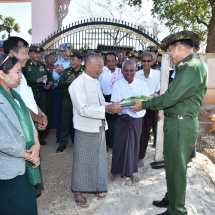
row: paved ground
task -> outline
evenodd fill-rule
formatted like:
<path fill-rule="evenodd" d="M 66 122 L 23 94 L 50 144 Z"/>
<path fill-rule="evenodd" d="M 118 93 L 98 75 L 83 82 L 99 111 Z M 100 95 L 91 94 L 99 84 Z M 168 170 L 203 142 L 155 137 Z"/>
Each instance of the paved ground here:
<path fill-rule="evenodd" d="M 136 183 L 131 183 L 130 179 L 126 178 L 123 179 L 119 177 L 115 181 L 111 181 L 111 174 L 109 173 L 109 191 L 106 198 L 102 199 L 99 199 L 93 195 L 86 194 L 90 207 L 86 209 L 81 209 L 74 203 L 73 196 L 70 190 L 72 157 L 72 143 L 70 142 L 66 150 L 62 153 L 56 153 L 57 144 L 55 142 L 55 131 L 52 130 L 47 139 L 48 144 L 41 147 L 42 170 L 45 190 L 41 193 L 43 194 L 38 198 L 38 205 L 39 215 L 85 215 L 89 214 L 98 215 L 144 215 L 142 214 L 153 215 L 163 212 L 164 210 L 152 206 L 151 201 L 157 199 L 161 199 L 166 191 L 165 176 L 165 169 L 153 170 L 151 169 L 149 163 L 153 161 L 154 153 L 154 149 L 149 145 L 145 166 L 139 170 L 138 176 L 141 180 Z M 204 156 L 199 153 L 197 157 L 194 161 L 191 168 L 188 168 L 188 179 L 187 198 L 186 205 L 188 209 L 188 215 L 215 215 L 215 189 L 214 185 L 215 179 L 215 166 Z M 109 171 L 110 173 L 111 155 L 111 150 L 109 150 L 108 155 Z"/>

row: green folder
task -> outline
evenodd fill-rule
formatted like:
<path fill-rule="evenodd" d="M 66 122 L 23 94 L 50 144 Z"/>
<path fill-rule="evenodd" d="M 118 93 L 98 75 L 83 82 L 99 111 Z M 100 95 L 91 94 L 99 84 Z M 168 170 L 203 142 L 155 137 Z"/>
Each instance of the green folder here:
<path fill-rule="evenodd" d="M 137 100 L 143 102 L 141 101 L 146 101 L 152 98 L 152 97 L 145 96 L 141 96 L 139 97 L 133 97 L 125 99 L 124 99 L 120 102 L 120 106 L 124 108 L 127 108 L 134 105 L 134 103 L 132 103 L 132 100 Z"/>

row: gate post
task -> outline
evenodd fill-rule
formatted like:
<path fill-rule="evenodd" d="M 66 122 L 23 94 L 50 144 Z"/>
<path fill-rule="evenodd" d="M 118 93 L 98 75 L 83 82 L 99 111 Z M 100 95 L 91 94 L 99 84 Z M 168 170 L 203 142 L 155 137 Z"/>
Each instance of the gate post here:
<path fill-rule="evenodd" d="M 163 142 L 164 136 L 163 132 L 164 118 L 163 110 L 160 110 L 159 112 L 159 116 L 160 120 L 158 121 L 157 130 L 157 136 L 155 154 L 155 161 L 162 161 L 163 159 Z M 161 73 L 161 80 L 160 95 L 164 94 L 168 87 L 169 77 L 170 63 L 170 59 L 168 54 L 163 54 L 162 56 Z"/>

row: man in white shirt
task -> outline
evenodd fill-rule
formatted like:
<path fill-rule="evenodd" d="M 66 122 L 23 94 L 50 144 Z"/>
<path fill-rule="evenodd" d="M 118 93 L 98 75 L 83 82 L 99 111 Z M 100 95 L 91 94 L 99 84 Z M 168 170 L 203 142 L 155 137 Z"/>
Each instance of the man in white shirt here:
<path fill-rule="evenodd" d="M 104 96 L 106 102 L 110 102 L 110 100 L 112 93 L 113 86 L 115 82 L 119 80 L 123 77 L 121 73 L 121 69 L 116 67 L 117 65 L 117 61 L 116 54 L 113 52 L 109 52 L 105 54 L 105 65 L 106 65 L 103 69 L 103 71 L 99 77 L 98 79 L 100 83 L 101 89 Z M 113 146 L 114 130 L 115 132 L 116 113 L 115 115 L 107 113 L 106 114 L 106 118 L 108 126 L 108 130 L 106 130 L 106 140 L 107 148 L 112 148 Z"/>
<path fill-rule="evenodd" d="M 135 76 L 137 78 L 142 80 L 146 82 L 147 86 L 148 86 L 149 94 L 152 95 L 159 92 L 160 88 L 160 71 L 152 69 L 151 70 L 151 65 L 153 61 L 153 56 L 152 52 L 144 51 L 141 56 L 141 58 L 143 69 L 138 71 Z M 142 132 L 140 142 L 139 164 L 141 168 L 144 164 L 143 160 L 145 156 L 150 136 L 150 132 L 152 125 L 154 119 L 157 118 L 157 112 L 152 110 L 147 110 L 142 123 Z"/>
<path fill-rule="evenodd" d="M 96 53 L 92 52 L 85 57 L 85 71 L 73 81 L 69 88 L 70 97 L 71 97 L 73 105 L 73 122 L 75 130 L 72 173 L 72 184 L 71 189 L 74 194 L 75 202 L 81 207 L 88 207 L 86 199 L 82 194 L 84 192 L 89 193 L 93 193 L 100 198 L 106 197 L 104 192 L 107 192 L 107 182 L 108 178 L 107 171 L 107 159 L 105 135 L 105 131 L 107 128 L 107 124 L 105 118 L 105 112 L 114 114 L 123 110 L 117 103 L 107 105 L 101 91 L 99 82 L 97 79 L 101 73 L 104 65 L 104 62 L 102 56 Z"/>
<path fill-rule="evenodd" d="M 118 116 L 116 121 L 115 130 L 113 149 L 112 163 L 111 172 L 113 175 L 120 174 L 122 178 L 125 176 L 133 178 L 133 174 L 138 172 L 139 149 L 140 147 L 140 138 L 142 130 L 142 119 L 146 111 L 144 110 L 134 113 L 129 108 L 125 108 L 122 112 L 118 113 Z M 132 97 L 149 96 L 149 93 L 147 85 L 144 81 L 134 78 L 136 71 L 136 65 L 134 61 L 130 60 L 125 60 L 122 65 L 122 73 L 124 77 L 120 80 L 114 84 L 111 99 L 111 101 L 115 102 L 119 102 L 124 99 Z"/>

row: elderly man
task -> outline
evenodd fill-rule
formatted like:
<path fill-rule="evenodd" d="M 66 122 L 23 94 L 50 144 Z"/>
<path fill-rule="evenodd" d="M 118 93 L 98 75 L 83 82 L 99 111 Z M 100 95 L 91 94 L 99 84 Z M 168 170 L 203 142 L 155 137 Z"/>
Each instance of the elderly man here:
<path fill-rule="evenodd" d="M 140 143 L 140 139 L 142 131 L 142 119 L 145 114 L 145 109 L 135 113 L 128 108 L 125 108 L 119 115 L 116 121 L 114 141 L 111 172 L 113 175 L 120 174 L 122 177 L 127 176 L 133 178 L 133 173 L 138 173 L 138 163 Z M 122 65 L 122 70 L 123 78 L 114 84 L 111 99 L 111 101 L 115 102 L 119 102 L 124 99 L 132 97 L 149 96 L 148 88 L 146 82 L 139 79 L 134 78 L 136 71 L 136 64 L 131 60 L 125 60 Z"/>
<path fill-rule="evenodd" d="M 130 110 L 137 111 L 144 109 L 159 110 L 164 110 L 164 157 L 166 173 L 167 188 L 167 192 L 164 198 L 160 201 L 154 201 L 153 204 L 158 207 L 168 207 L 166 211 L 160 215 L 187 215 L 187 211 L 185 207 L 186 181 L 186 171 L 188 162 L 195 144 L 198 133 L 198 115 L 202 100 L 206 92 L 206 83 L 207 77 L 205 69 L 201 61 L 193 52 L 193 44 L 201 39 L 199 35 L 190 31 L 183 31 L 170 35 L 162 40 L 161 47 L 164 51 L 167 47 L 171 58 L 176 65 L 176 74 L 175 78 L 163 95 L 153 98 L 149 101 L 145 102 L 133 101 L 135 104 Z"/>
<path fill-rule="evenodd" d="M 92 52 L 85 57 L 85 71 L 73 81 L 69 88 L 69 92 L 73 103 L 73 120 L 75 131 L 73 162 L 72 173 L 72 192 L 74 192 L 74 198 L 77 204 L 81 207 L 88 207 L 86 200 L 82 195 L 83 192 L 94 193 L 97 197 L 101 198 L 105 197 L 104 192 L 107 192 L 107 160 L 105 136 L 106 123 L 105 116 L 105 112 L 112 113 L 117 113 L 123 110 L 117 103 L 106 105 L 104 98 L 100 89 L 100 85 L 97 79 L 102 71 L 104 64 L 102 56 L 96 53 Z"/>
<path fill-rule="evenodd" d="M 138 71 L 135 76 L 137 78 L 146 82 L 149 92 L 150 95 L 154 95 L 152 94 L 157 93 L 160 91 L 160 71 L 152 69 L 151 68 L 152 62 L 154 57 L 152 53 L 147 51 L 144 51 L 141 56 L 141 60 L 143 68 L 143 69 Z M 154 119 L 157 119 L 157 112 L 152 110 L 146 110 L 146 114 L 143 118 L 142 131 L 140 142 L 139 164 L 139 167 L 141 167 L 145 164 L 143 160 L 145 156 L 147 150 L 149 138 L 150 138 L 150 132 L 152 125 Z"/>

